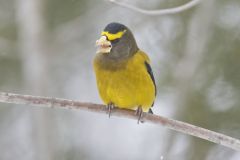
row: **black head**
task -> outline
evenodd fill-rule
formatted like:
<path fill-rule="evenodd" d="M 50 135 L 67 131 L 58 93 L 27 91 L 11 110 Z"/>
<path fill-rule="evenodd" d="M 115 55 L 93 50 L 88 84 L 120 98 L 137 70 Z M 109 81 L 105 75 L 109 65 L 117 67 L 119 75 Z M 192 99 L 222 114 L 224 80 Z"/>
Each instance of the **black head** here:
<path fill-rule="evenodd" d="M 118 60 L 125 59 L 133 55 L 137 52 L 138 48 L 135 40 L 133 35 L 129 29 L 124 25 L 119 23 L 114 22 L 112 23 L 111 23 L 106 26 L 101 34 L 103 36 L 97 41 L 97 45 L 101 47 L 100 48 L 98 51 L 100 53 L 108 53 L 103 55 L 105 56 L 105 57 Z"/>
<path fill-rule="evenodd" d="M 114 22 L 109 24 L 105 27 L 104 31 L 106 31 L 112 34 L 115 34 L 121 31 L 127 30 L 128 28 L 122 24 Z"/>

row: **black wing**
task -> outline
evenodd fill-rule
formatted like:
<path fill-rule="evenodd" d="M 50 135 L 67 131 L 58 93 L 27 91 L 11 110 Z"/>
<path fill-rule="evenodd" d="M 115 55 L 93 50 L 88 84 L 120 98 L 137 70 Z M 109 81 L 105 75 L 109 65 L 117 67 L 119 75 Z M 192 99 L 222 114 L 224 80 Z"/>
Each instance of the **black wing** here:
<path fill-rule="evenodd" d="M 157 91 L 155 81 L 151 67 L 149 63 L 145 61 L 145 64 L 147 71 L 149 74 L 154 84 L 155 90 L 155 97 L 157 93 Z M 154 101 L 152 105 L 153 107 L 154 103 Z"/>

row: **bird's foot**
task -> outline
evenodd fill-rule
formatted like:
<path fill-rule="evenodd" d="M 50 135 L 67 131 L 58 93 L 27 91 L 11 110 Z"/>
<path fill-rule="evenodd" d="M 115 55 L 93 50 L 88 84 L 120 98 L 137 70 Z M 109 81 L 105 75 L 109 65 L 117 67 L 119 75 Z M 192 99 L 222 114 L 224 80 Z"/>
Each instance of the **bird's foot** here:
<path fill-rule="evenodd" d="M 107 103 L 106 109 L 107 107 L 107 112 L 109 116 L 109 118 L 110 118 L 112 110 L 116 107 L 115 106 L 113 103 L 109 103 L 108 105 Z"/>
<path fill-rule="evenodd" d="M 143 117 L 143 111 L 141 106 L 139 106 L 136 111 L 136 115 L 138 116 L 138 122 L 137 120 L 138 125 L 140 121 L 142 123 L 144 122 L 140 119 Z"/>

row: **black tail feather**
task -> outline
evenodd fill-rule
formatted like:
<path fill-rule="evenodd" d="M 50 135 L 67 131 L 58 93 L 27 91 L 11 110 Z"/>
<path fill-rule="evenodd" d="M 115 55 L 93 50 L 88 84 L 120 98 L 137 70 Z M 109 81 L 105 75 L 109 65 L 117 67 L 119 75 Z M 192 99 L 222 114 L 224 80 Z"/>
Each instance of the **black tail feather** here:
<path fill-rule="evenodd" d="M 148 113 L 153 114 L 154 114 L 151 108 L 150 108 L 148 112 Z"/>

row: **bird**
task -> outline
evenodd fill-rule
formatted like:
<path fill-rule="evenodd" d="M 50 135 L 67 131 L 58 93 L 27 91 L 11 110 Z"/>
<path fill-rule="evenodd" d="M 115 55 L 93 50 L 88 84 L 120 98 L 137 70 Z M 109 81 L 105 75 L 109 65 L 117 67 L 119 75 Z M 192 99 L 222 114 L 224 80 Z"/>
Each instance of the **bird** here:
<path fill-rule="evenodd" d="M 96 81 L 99 94 L 104 103 L 108 109 L 109 117 L 111 113 L 112 109 L 116 107 L 126 109 L 135 110 L 138 117 L 138 124 L 141 119 L 143 115 L 143 112 L 153 113 L 151 107 L 153 106 L 157 91 L 154 77 L 153 72 L 150 65 L 150 60 L 147 54 L 141 50 L 140 50 L 132 33 L 129 28 L 122 24 L 116 22 L 112 22 L 107 25 L 101 33 L 100 38 L 96 42 L 97 50 L 93 62 L 93 66 L 95 73 Z"/>

